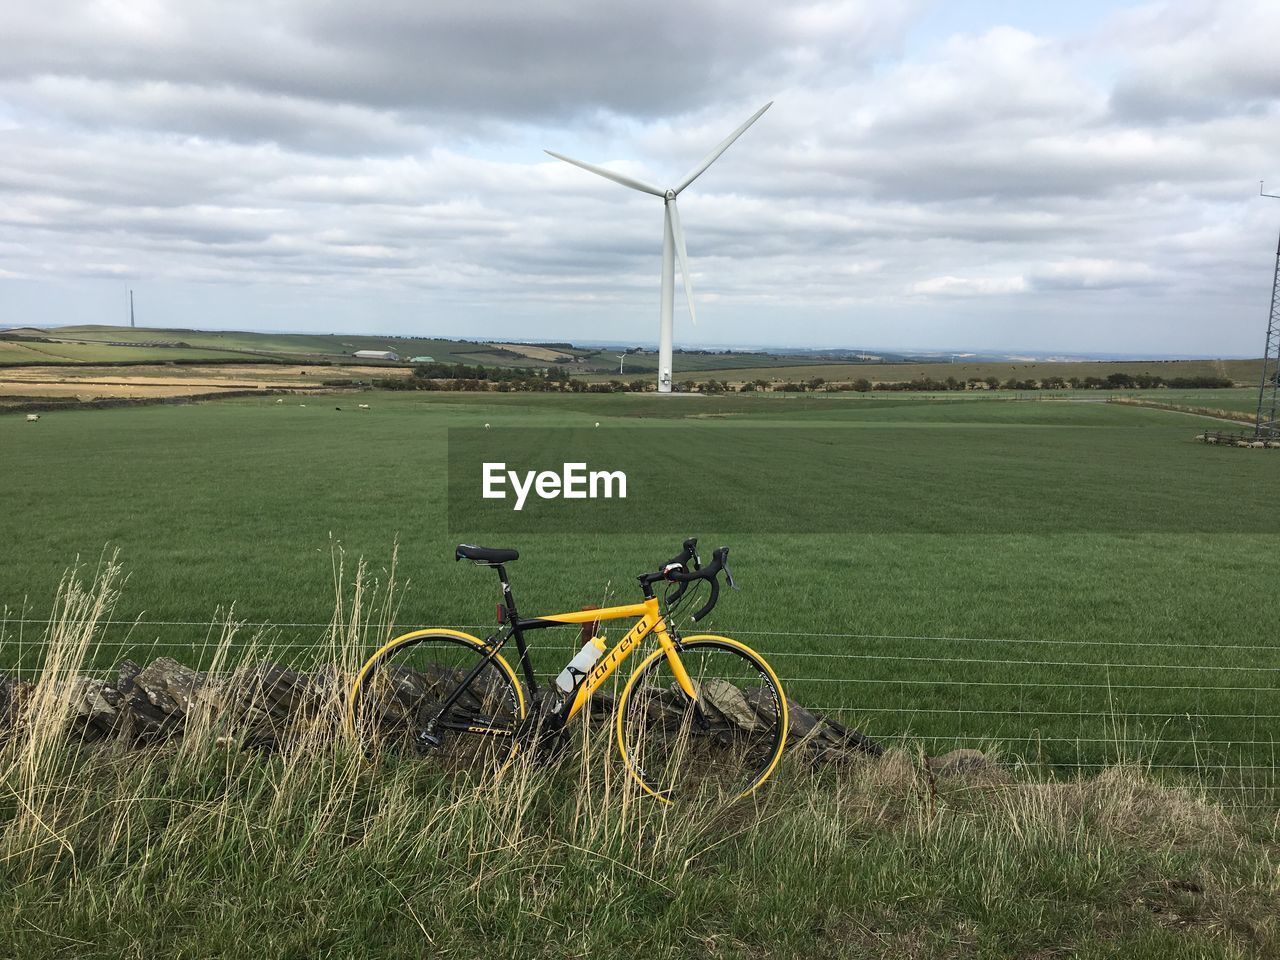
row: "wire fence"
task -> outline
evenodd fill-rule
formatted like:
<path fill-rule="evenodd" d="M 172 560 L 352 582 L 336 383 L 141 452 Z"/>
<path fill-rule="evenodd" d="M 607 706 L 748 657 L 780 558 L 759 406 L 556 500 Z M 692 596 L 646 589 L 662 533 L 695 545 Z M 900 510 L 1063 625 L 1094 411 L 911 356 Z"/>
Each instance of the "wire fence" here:
<path fill-rule="evenodd" d="M 1135 759 L 1148 769 L 1216 775 L 1215 789 L 1280 792 L 1280 644 L 992 637 L 721 629 L 717 632 L 745 640 L 774 665 L 790 697 L 817 715 L 839 721 L 885 743 L 908 742 L 936 750 L 953 747 L 993 748 L 1028 761 L 1070 770 Z M 166 654 L 198 669 L 207 664 L 214 651 L 299 665 L 348 642 L 345 626 L 315 621 L 137 620 L 97 624 L 86 667 L 104 678 L 125 657 L 141 663 Z M 0 618 L 0 672 L 30 679 L 39 675 L 47 619 Z M 576 629 L 539 634 L 531 643 L 539 671 L 556 672 L 579 643 Z M 371 650 L 376 639 L 398 635 L 420 624 L 372 624 L 363 634 Z M 492 624 L 440 624 L 484 638 L 496 629 Z M 830 649 L 843 642 L 851 649 Z"/>

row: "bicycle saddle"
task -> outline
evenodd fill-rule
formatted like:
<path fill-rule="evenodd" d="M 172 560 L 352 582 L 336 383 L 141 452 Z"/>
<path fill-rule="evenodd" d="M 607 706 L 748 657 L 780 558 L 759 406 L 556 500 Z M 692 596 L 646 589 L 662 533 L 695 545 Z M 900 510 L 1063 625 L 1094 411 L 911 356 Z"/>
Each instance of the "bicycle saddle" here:
<path fill-rule="evenodd" d="M 516 549 L 490 548 L 472 545 L 461 544 L 456 547 L 455 560 L 467 559 L 480 564 L 498 564 L 516 560 L 520 557 Z"/>

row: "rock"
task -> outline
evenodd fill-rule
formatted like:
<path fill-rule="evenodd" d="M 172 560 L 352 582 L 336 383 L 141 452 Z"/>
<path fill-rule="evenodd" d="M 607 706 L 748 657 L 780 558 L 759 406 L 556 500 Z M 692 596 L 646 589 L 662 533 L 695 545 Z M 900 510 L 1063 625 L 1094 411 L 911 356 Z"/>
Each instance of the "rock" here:
<path fill-rule="evenodd" d="M 142 692 L 150 703 L 169 716 L 185 717 L 191 711 L 192 697 L 207 678 L 207 674 L 199 673 L 168 657 L 161 657 L 133 677 L 134 687 Z"/>
<path fill-rule="evenodd" d="M 163 656 L 144 667 L 128 659 L 120 662 L 109 680 L 78 676 L 66 690 L 71 735 L 84 743 L 116 738 L 132 746 L 159 743 L 183 734 L 196 719 L 206 724 L 219 720 L 217 746 L 276 748 L 298 721 L 331 715 L 337 723 L 346 707 L 347 681 L 334 666 L 308 674 L 271 661 L 244 665 L 215 678 Z M 741 687 L 720 678 L 702 683 L 700 691 L 708 726 L 708 742 L 732 743 L 737 736 L 764 731 L 774 718 L 773 704 L 762 685 Z M 836 763 L 885 754 L 880 745 L 834 720 L 817 715 L 788 699 L 789 748 L 806 752 L 815 763 Z M 405 722 L 451 690 L 464 677 L 459 670 L 429 663 L 420 670 L 394 666 L 377 689 L 375 708 L 385 722 Z M 678 730 L 687 705 L 682 691 L 671 688 L 644 687 L 635 691 L 653 722 Z M 23 699 L 34 685 L 0 675 L 0 736 L 15 726 Z M 485 713 L 499 713 L 507 688 L 501 684 L 484 687 L 483 678 L 463 695 L 463 706 Z M 592 698 L 591 713 L 597 717 L 612 717 L 617 699 L 601 690 Z"/>
<path fill-rule="evenodd" d="M 229 721 L 241 730 L 243 747 L 256 749 L 277 749 L 294 721 L 316 716 L 336 688 L 337 671 L 306 674 L 276 663 L 261 663 L 238 671 L 222 692 L 216 696 Z M 389 700 L 385 707 L 389 710 L 395 705 Z"/>
<path fill-rule="evenodd" d="M 12 675 L 0 675 L 0 741 L 4 740 L 17 724 L 23 707 L 33 688 L 33 684 L 23 681 Z"/>
<path fill-rule="evenodd" d="M 69 697 L 70 703 L 72 734 L 77 735 L 82 742 L 93 742 L 109 738 L 115 733 L 120 723 L 119 699 L 114 687 L 101 680 L 79 676 L 73 683 Z"/>
<path fill-rule="evenodd" d="M 114 686 L 117 691 L 125 689 L 130 685 L 135 677 L 141 672 L 142 668 L 140 665 L 131 660 L 126 659 L 120 662 L 116 668 L 116 678 Z"/>
<path fill-rule="evenodd" d="M 728 724 L 741 730 L 756 731 L 765 729 L 765 723 L 748 701 L 740 688 L 724 679 L 713 679 L 703 681 L 698 692 L 705 705 L 717 712 Z"/>
<path fill-rule="evenodd" d="M 818 716 L 790 698 L 787 698 L 789 724 L 788 731 L 788 748 L 793 749 L 802 748 L 818 754 L 823 761 L 834 761 L 842 758 L 854 759 L 860 756 L 878 756 L 885 750 L 881 745 L 833 719 Z M 744 690 L 743 695 L 758 714 L 766 720 L 772 720 L 774 713 L 772 705 L 762 685 Z"/>
<path fill-rule="evenodd" d="M 313 692 L 311 680 L 307 675 L 284 666 L 272 663 L 263 663 L 251 668 L 234 687 L 233 702 L 241 714 L 249 714 L 277 722 L 305 713 Z"/>
<path fill-rule="evenodd" d="M 884 753 L 884 748 L 878 743 L 832 719 L 819 717 L 793 700 L 787 698 L 789 724 L 788 737 L 788 748 L 802 748 L 814 753 L 822 762 L 836 762 L 869 757 L 877 757 Z"/>
<path fill-rule="evenodd" d="M 168 658 L 160 658 L 143 670 L 129 660 L 118 665 L 114 688 L 120 714 L 119 736 L 129 743 L 144 743 L 161 742 L 180 732 L 184 724 L 191 693 L 197 681 L 195 672 Z"/>

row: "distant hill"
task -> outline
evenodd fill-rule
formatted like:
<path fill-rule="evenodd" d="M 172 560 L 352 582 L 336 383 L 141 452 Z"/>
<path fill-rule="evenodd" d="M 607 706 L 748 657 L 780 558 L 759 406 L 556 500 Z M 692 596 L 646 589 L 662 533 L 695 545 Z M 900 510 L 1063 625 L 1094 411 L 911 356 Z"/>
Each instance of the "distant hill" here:
<path fill-rule="evenodd" d="M 167 363 L 344 365 L 354 363 L 354 353 L 363 350 L 395 351 L 403 360 L 369 365 L 405 369 L 413 357 L 428 357 L 438 363 L 505 368 L 564 368 L 573 376 L 596 380 L 653 378 L 657 370 L 657 352 L 650 349 L 421 337 L 200 330 L 86 325 L 48 328 L 24 327 L 0 330 L 0 366 L 64 365 L 71 364 L 151 365 Z M 1258 360 L 1064 360 L 998 357 L 985 353 L 923 355 L 889 351 L 841 349 L 805 350 L 689 349 L 675 351 L 674 363 L 676 380 L 717 378 L 737 383 L 753 380 L 805 380 L 899 382 L 922 378 L 967 380 L 971 378 L 1030 379 L 1106 376 L 1112 372 L 1147 373 L 1163 376 L 1220 376 L 1247 384 L 1256 383 L 1260 369 Z"/>

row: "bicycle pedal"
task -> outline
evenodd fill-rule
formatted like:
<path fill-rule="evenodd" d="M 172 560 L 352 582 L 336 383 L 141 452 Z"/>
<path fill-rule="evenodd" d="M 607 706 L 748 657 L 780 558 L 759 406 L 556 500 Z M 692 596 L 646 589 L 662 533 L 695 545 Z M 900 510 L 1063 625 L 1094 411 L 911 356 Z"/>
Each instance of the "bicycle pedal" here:
<path fill-rule="evenodd" d="M 426 730 L 421 730 L 414 738 L 413 745 L 415 750 L 418 754 L 423 755 L 441 746 L 442 742 L 440 737 Z"/>

